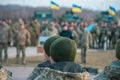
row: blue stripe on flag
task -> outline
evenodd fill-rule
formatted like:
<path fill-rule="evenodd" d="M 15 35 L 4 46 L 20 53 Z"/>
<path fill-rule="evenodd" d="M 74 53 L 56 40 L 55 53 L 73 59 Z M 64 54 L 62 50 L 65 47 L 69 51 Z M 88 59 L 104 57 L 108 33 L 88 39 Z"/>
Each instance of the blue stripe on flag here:
<path fill-rule="evenodd" d="M 51 0 L 51 4 L 59 7 L 60 6 L 56 3 L 52 1 Z"/>
<path fill-rule="evenodd" d="M 115 12 L 116 12 L 116 9 L 112 6 L 110 6 L 109 9 Z"/>
<path fill-rule="evenodd" d="M 73 4 L 73 8 L 76 7 L 74 8 L 78 8 L 82 9 L 82 7 L 75 4 Z"/>

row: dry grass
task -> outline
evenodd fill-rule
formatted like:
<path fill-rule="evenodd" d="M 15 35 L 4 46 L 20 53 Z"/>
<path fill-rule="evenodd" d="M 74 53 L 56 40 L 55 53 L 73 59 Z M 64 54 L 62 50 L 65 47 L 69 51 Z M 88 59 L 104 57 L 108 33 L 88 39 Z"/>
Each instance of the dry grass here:
<path fill-rule="evenodd" d="M 98 68 L 102 68 L 103 69 L 107 64 L 108 66 L 111 61 L 116 59 L 115 56 L 115 52 L 113 51 L 107 51 L 105 52 L 100 50 L 98 51 L 89 51 L 87 55 L 87 64 L 86 65 L 90 67 Z M 36 66 L 39 62 L 40 64 L 40 60 L 41 61 L 45 58 L 42 56 L 36 56 L 32 57 L 27 57 L 27 64 L 25 65 L 19 64 L 15 64 L 15 58 L 11 59 L 9 59 L 8 63 L 7 63 L 3 65 L 10 66 Z M 75 62 L 83 66 L 84 65 L 79 62 L 81 62 L 81 58 L 80 60 L 81 56 L 79 51 L 76 56 Z"/>
<path fill-rule="evenodd" d="M 107 52 L 103 51 L 91 51 L 90 53 L 90 50 L 87 54 L 87 64 L 86 65 L 90 67 L 99 68 L 104 68 L 107 64 L 108 66 L 111 61 L 116 59 L 115 56 L 115 52 L 113 51 L 105 51 Z M 81 58 L 80 60 L 81 56 L 82 55 L 78 54 L 76 56 L 75 62 L 79 63 L 80 65 L 81 60 Z M 81 65 L 83 65 L 82 63 Z"/>

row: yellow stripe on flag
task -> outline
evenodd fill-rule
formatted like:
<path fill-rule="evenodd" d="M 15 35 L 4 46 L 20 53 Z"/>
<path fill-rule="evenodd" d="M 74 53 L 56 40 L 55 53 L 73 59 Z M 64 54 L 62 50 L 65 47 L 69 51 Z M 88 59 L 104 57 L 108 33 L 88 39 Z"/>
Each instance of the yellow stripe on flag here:
<path fill-rule="evenodd" d="M 60 7 L 53 5 L 51 5 L 50 8 L 52 9 L 59 10 L 60 8 Z"/>
<path fill-rule="evenodd" d="M 72 12 L 77 13 L 81 13 L 83 11 L 79 8 L 72 8 Z"/>
<path fill-rule="evenodd" d="M 115 12 L 109 9 L 108 12 L 110 14 L 114 16 L 115 14 Z"/>

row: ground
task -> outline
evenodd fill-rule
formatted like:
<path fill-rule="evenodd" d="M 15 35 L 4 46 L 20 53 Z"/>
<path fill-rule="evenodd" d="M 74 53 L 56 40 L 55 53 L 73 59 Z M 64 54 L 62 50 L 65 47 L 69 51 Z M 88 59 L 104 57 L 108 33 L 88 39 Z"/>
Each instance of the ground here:
<path fill-rule="evenodd" d="M 20 64 L 22 63 L 18 64 L 15 64 L 15 57 L 16 51 L 14 47 L 10 48 L 9 48 L 8 52 L 10 52 L 9 55 L 10 57 L 7 63 L 5 65 L 3 62 L 3 64 L 6 68 L 7 69 L 13 72 L 13 77 L 17 80 L 25 80 L 32 71 L 37 64 L 41 62 L 44 58 L 43 54 L 41 53 L 38 54 L 37 52 L 37 48 L 35 47 L 31 47 L 27 48 L 26 52 L 27 58 L 27 64 L 25 65 Z M 86 66 L 96 68 L 98 68 L 103 70 L 106 65 L 110 65 L 109 64 L 111 61 L 116 59 L 115 56 L 115 51 L 113 50 L 109 50 L 105 51 L 101 50 L 96 50 L 90 49 L 87 54 L 87 62 Z M 80 49 L 78 49 L 77 52 L 78 52 L 75 59 L 75 62 L 79 64 L 82 66 L 84 65 L 82 64 L 81 64 L 80 55 Z M 23 74 L 25 75 L 20 75 Z"/>
<path fill-rule="evenodd" d="M 115 56 L 115 51 L 113 50 L 104 51 L 102 50 L 89 50 L 87 54 L 87 65 L 86 63 L 87 66 L 101 69 L 105 68 L 103 67 L 110 64 L 108 63 L 112 62 L 111 61 L 116 59 Z M 37 64 L 41 62 L 42 59 L 43 61 L 44 57 L 42 53 L 39 53 L 35 55 L 30 55 L 27 53 L 28 54 L 27 57 L 27 64 L 25 65 L 19 64 L 15 64 L 15 58 L 12 57 L 11 59 L 10 57 L 7 64 L 3 64 L 6 66 L 29 66 L 33 67 L 37 65 Z M 78 52 L 75 59 L 75 62 L 81 65 L 82 65 L 81 62 L 81 61 L 80 57 L 81 59 L 80 50 L 79 48 L 78 51 L 76 52 Z"/>

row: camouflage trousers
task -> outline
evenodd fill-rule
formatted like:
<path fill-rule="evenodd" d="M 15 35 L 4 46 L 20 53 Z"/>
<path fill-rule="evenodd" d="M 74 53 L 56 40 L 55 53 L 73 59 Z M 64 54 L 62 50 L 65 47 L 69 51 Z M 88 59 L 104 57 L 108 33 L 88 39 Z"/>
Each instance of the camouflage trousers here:
<path fill-rule="evenodd" d="M 22 63 L 25 64 L 26 62 L 25 56 L 26 58 L 25 51 L 25 44 L 24 46 L 20 45 L 17 45 L 17 52 L 16 59 L 16 63 L 19 63 L 20 57 L 20 53 L 22 50 Z"/>
<path fill-rule="evenodd" d="M 88 49 L 88 47 L 82 47 L 81 50 L 81 61 L 82 63 L 86 63 L 86 56 Z"/>
<path fill-rule="evenodd" d="M 0 43 L 0 62 L 2 62 L 2 50 L 4 50 L 4 62 L 6 62 L 8 58 L 8 43 Z"/>

